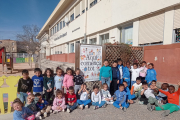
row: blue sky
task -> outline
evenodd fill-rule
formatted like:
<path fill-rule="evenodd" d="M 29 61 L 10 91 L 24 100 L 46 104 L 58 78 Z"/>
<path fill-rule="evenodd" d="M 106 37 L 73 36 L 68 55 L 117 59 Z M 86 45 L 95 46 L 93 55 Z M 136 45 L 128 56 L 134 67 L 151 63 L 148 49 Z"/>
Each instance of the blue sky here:
<path fill-rule="evenodd" d="M 44 24 L 55 8 L 59 2 L 61 0 L 0 0 L 0 39 L 10 39 L 15 40 L 16 38 L 16 34 L 18 33 L 22 33 L 22 26 L 25 25 L 32 25 L 32 24 L 36 25 L 41 28 Z"/>

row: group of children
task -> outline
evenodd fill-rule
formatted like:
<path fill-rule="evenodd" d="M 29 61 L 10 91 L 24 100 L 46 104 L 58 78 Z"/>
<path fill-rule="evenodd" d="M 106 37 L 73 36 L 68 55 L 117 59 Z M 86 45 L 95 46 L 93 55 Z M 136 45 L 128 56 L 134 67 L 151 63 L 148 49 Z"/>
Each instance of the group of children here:
<path fill-rule="evenodd" d="M 156 72 L 152 63 L 148 64 L 148 70 L 146 67 L 146 63 L 147 62 L 143 61 L 140 68 L 138 68 L 138 64 L 134 63 L 132 67 L 128 61 L 125 66 L 122 65 L 123 61 L 119 59 L 113 62 L 112 67 L 110 67 L 108 61 L 104 59 L 104 66 L 100 70 L 100 76 L 99 78 L 102 85 L 102 90 L 97 85 L 93 86 L 93 90 L 91 95 L 83 78 L 80 74 L 80 69 L 76 69 L 75 74 L 73 74 L 73 69 L 67 68 L 65 75 L 64 72 L 61 68 L 57 67 L 56 70 L 56 74 L 54 77 L 53 71 L 49 68 L 46 69 L 43 76 L 40 68 L 35 68 L 34 73 L 35 75 L 30 80 L 28 70 L 22 70 L 22 77 L 19 81 L 17 90 L 18 94 L 18 98 L 16 98 L 12 104 L 15 111 L 13 115 L 14 120 L 25 120 L 42 119 L 42 116 L 47 117 L 48 113 L 52 112 L 55 114 L 62 111 L 66 111 L 69 113 L 78 107 L 83 110 L 85 108 L 89 108 L 90 103 L 92 102 L 93 108 L 95 110 L 99 108 L 105 108 L 109 104 L 113 104 L 115 107 L 126 111 L 130 104 L 133 104 L 135 99 L 138 99 L 139 104 L 143 104 L 147 105 L 147 109 L 151 111 L 156 110 L 156 111 L 165 110 L 165 112 L 161 115 L 166 116 L 175 111 L 180 110 L 179 103 L 180 87 L 176 93 L 175 91 L 175 87 L 164 82 L 159 90 L 156 86 Z M 180 82 L 178 85 L 180 86 Z"/>

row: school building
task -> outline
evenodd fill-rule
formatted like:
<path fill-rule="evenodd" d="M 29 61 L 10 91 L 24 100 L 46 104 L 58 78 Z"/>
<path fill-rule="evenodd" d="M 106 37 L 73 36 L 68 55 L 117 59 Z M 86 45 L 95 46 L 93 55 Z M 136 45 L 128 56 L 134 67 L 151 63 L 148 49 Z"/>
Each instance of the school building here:
<path fill-rule="evenodd" d="M 40 41 L 42 45 L 41 52 L 48 58 L 52 60 L 56 60 L 64 62 L 74 62 L 74 60 L 67 61 L 70 59 L 74 59 L 75 55 L 75 43 L 92 44 L 100 45 L 111 42 L 112 43 L 116 42 L 129 44 L 133 46 L 141 46 L 164 45 L 171 44 L 179 42 L 178 34 L 176 28 L 180 28 L 180 0 L 60 0 L 60 1 L 44 25 L 41 29 L 37 37 Z"/>

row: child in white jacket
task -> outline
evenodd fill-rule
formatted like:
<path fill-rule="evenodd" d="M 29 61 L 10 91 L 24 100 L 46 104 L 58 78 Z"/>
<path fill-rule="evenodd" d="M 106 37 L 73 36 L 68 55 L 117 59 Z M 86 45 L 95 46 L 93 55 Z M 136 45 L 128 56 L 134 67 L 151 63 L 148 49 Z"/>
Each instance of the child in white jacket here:
<path fill-rule="evenodd" d="M 103 89 L 101 89 L 101 94 L 102 98 L 101 96 L 102 100 L 103 101 L 104 101 L 108 104 L 113 104 L 113 98 L 112 100 L 111 95 L 109 91 L 108 90 L 108 86 L 105 82 L 103 85 Z"/>

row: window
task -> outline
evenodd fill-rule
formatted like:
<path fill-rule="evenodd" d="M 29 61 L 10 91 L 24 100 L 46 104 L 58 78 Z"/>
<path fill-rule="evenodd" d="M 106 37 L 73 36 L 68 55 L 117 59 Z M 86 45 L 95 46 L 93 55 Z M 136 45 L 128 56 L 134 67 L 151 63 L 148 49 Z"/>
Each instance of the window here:
<path fill-rule="evenodd" d="M 14 51 L 14 47 L 13 46 L 12 51 Z"/>
<path fill-rule="evenodd" d="M 74 19 L 74 12 L 70 17 L 70 21 L 73 21 Z"/>
<path fill-rule="evenodd" d="M 74 43 L 71 43 L 70 49 L 70 53 L 73 53 L 74 51 Z"/>
<path fill-rule="evenodd" d="M 174 29 L 173 34 L 174 34 L 173 39 L 174 41 L 172 42 L 176 43 L 180 42 L 180 28 L 176 28 L 178 29 Z"/>
<path fill-rule="evenodd" d="M 12 46 L 14 46 L 14 42 L 12 42 Z"/>
<path fill-rule="evenodd" d="M 60 31 L 62 28 L 62 20 L 60 23 Z"/>
<path fill-rule="evenodd" d="M 86 40 L 82 40 L 81 43 L 83 44 L 87 44 L 87 40 L 85 39 Z"/>
<path fill-rule="evenodd" d="M 53 34 L 53 29 L 51 29 L 51 37 Z"/>
<path fill-rule="evenodd" d="M 59 30 L 59 22 L 57 25 L 57 33 Z"/>
<path fill-rule="evenodd" d="M 76 43 L 80 43 L 80 41 L 76 41 Z"/>
<path fill-rule="evenodd" d="M 57 30 L 55 25 L 55 32 L 56 34 L 56 30 Z"/>
<path fill-rule="evenodd" d="M 97 2 L 97 0 L 94 0 L 94 1 L 90 3 L 90 8 L 94 6 Z"/>
<path fill-rule="evenodd" d="M 65 21 L 63 21 L 63 29 L 65 26 Z"/>
<path fill-rule="evenodd" d="M 129 27 L 122 28 L 122 38 L 121 42 L 123 43 L 132 45 L 133 41 L 133 26 L 127 26 Z"/>
<path fill-rule="evenodd" d="M 86 10 L 82 10 L 82 15 L 85 11 Z"/>
<path fill-rule="evenodd" d="M 104 43 L 108 43 L 109 41 L 109 33 L 102 35 L 100 35 L 100 42 L 102 46 Z"/>
<path fill-rule="evenodd" d="M 89 40 L 89 44 L 96 44 L 97 40 L 98 39 L 94 38 Z"/>

